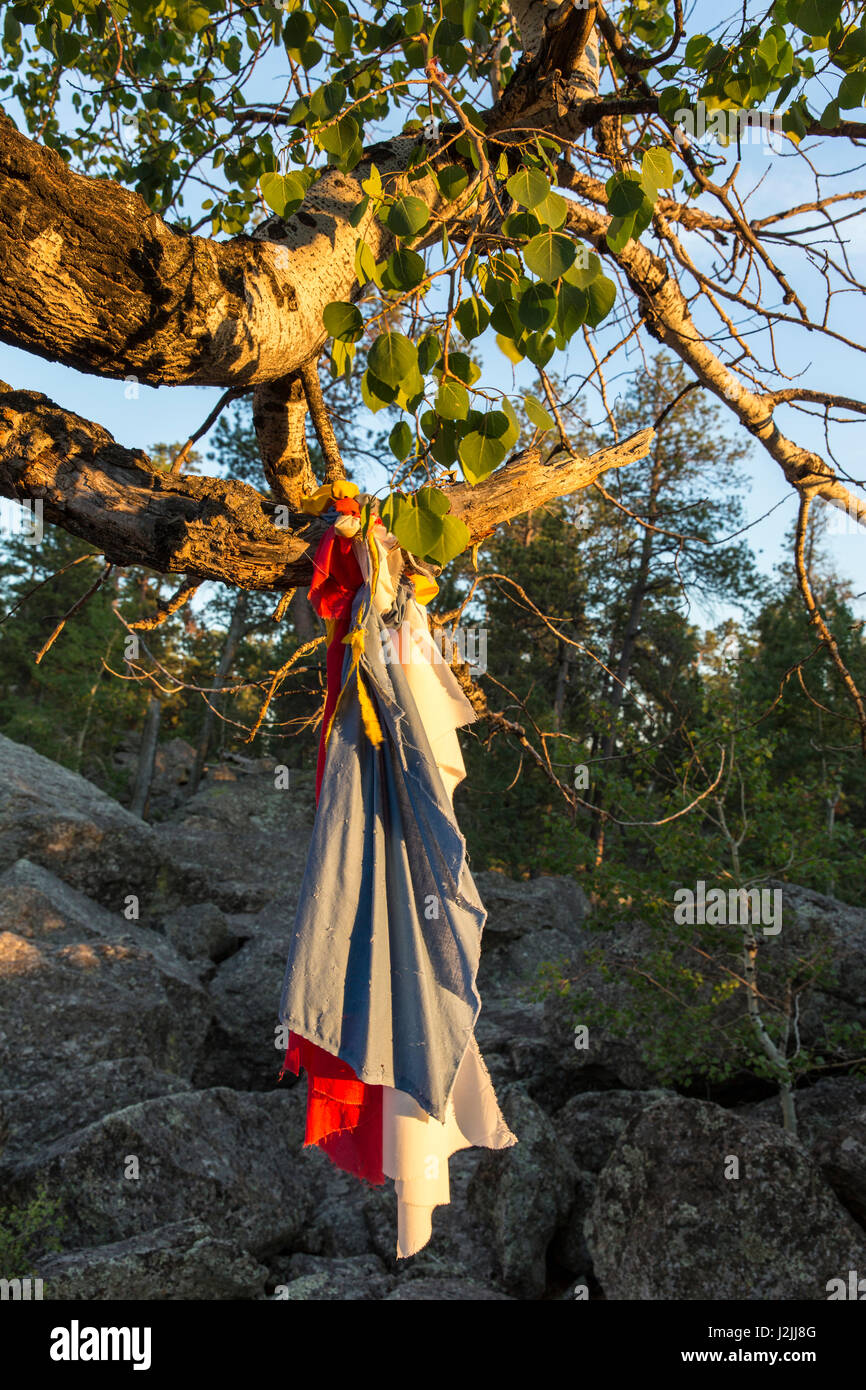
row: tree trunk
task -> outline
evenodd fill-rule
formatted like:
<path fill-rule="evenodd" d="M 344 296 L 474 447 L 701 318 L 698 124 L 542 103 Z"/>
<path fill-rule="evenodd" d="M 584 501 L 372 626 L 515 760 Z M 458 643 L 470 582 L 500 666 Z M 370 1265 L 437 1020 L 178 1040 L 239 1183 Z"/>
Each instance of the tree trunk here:
<path fill-rule="evenodd" d="M 151 696 L 148 706 L 143 727 L 134 789 L 130 809 L 132 813 L 144 819 L 147 807 L 155 762 L 162 712 L 162 702 L 155 696 Z"/>
<path fill-rule="evenodd" d="M 237 595 L 214 681 L 215 687 L 221 687 L 227 678 L 245 627 L 248 602 L 248 596 L 242 590 Z M 223 696 L 216 692 L 210 699 L 207 705 L 193 767 L 187 789 L 187 796 L 194 796 L 200 783 L 213 734 L 215 723 L 223 701 Z"/>

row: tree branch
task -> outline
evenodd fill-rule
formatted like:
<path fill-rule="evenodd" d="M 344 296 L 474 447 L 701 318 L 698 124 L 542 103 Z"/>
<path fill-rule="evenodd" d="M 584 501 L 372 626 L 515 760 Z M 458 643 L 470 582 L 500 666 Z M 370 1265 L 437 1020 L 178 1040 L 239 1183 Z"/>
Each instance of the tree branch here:
<path fill-rule="evenodd" d="M 273 502 L 248 484 L 236 480 L 163 472 L 142 452 L 124 448 L 103 428 L 61 408 L 40 393 L 14 390 L 0 382 L 0 495 L 27 502 L 42 500 L 44 519 L 96 545 L 109 561 L 124 565 L 142 564 L 160 573 L 184 573 L 191 582 L 210 578 L 246 590 L 285 590 L 310 583 L 313 553 L 326 527 L 320 518 L 305 517 Z M 452 510 L 465 521 L 473 544 L 525 511 L 588 486 L 604 471 L 625 465 L 648 454 L 654 431 L 649 429 L 587 458 L 577 456 L 546 464 L 538 447 L 516 455 L 500 470 L 474 488 L 464 484 L 451 488 Z"/>

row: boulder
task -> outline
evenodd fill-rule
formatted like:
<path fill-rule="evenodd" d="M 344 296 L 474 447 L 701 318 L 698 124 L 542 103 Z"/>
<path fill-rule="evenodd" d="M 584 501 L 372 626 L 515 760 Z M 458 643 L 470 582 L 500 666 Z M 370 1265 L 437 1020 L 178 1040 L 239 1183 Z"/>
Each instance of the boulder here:
<path fill-rule="evenodd" d="M 670 1093 L 661 1090 L 643 1091 L 584 1092 L 573 1096 L 553 1117 L 554 1127 L 564 1150 L 569 1153 L 578 1171 L 571 1207 L 564 1223 L 557 1232 L 551 1250 L 554 1260 L 571 1276 L 577 1275 L 586 1280 L 591 1276 L 592 1261 L 583 1228 L 594 1197 L 598 1175 L 608 1160 L 620 1136 L 638 1114 Z"/>
<path fill-rule="evenodd" d="M 596 1275 L 608 1300 L 824 1300 L 829 1280 L 847 1276 L 850 1269 L 866 1269 L 866 1237 L 839 1202 L 803 1146 L 774 1126 L 744 1119 L 713 1104 L 678 1097 L 662 1100 L 641 1111 L 626 1128 L 599 1177 L 585 1232 Z"/>
<path fill-rule="evenodd" d="M 822 1136 L 812 1148 L 812 1154 L 828 1182 L 842 1202 L 862 1227 L 866 1227 L 866 1106 L 850 1115 L 837 1128 Z"/>
<path fill-rule="evenodd" d="M 151 827 L 160 845 L 186 871 L 199 877 L 204 891 L 188 896 L 185 902 L 211 900 L 227 914 L 256 913 L 271 903 L 290 900 L 297 891 L 306 859 L 315 808 L 314 773 L 285 767 L 264 759 L 233 763 L 224 777 L 208 778 L 173 818 Z"/>
<path fill-rule="evenodd" d="M 251 1094 L 217 1089 L 171 1095 L 129 1106 L 61 1140 L 15 1169 L 8 1187 L 17 1206 L 23 1204 L 44 1187 L 46 1201 L 60 1203 L 60 1233 L 64 1249 L 88 1248 L 124 1241 L 160 1227 L 192 1219 L 211 1224 L 218 1237 L 255 1254 L 274 1252 L 296 1244 L 315 1206 L 315 1177 L 302 1149 L 303 1107 L 291 1093 Z"/>
<path fill-rule="evenodd" d="M 207 901 L 179 908 L 163 917 L 162 929 L 166 937 L 183 957 L 193 960 L 221 961 L 239 948 L 246 934 L 239 934 L 219 906 L 215 902 Z"/>
<path fill-rule="evenodd" d="M 130 894 L 139 898 L 141 919 L 189 900 L 207 897 L 206 887 L 193 861 L 181 869 L 171 851 L 171 845 L 158 839 L 153 829 L 88 780 L 25 746 L 0 735 L 0 872 L 24 857 L 60 875 L 70 884 L 113 911 L 122 911 Z"/>
<path fill-rule="evenodd" d="M 383 1301 L 512 1301 L 507 1294 L 463 1279 L 446 1277 L 405 1280 L 386 1295 Z"/>
<path fill-rule="evenodd" d="M 565 1224 L 572 1206 L 578 1174 L 572 1159 L 560 1142 L 550 1119 L 518 1083 L 504 1090 L 499 1101 L 510 1128 L 520 1142 L 503 1151 L 484 1151 L 468 1190 L 469 1213 L 489 1231 L 503 1288 L 513 1295 L 522 1298 L 541 1298 L 547 1285 L 546 1255 L 558 1229 Z"/>
<path fill-rule="evenodd" d="M 45 1258 L 38 1265 L 37 1274 L 44 1279 L 43 1298 L 48 1301 L 109 1300 L 139 1301 L 214 1300 L 249 1300 L 263 1297 L 268 1268 L 227 1240 L 215 1236 L 209 1226 L 199 1220 L 185 1220 L 111 1244 Z"/>
<path fill-rule="evenodd" d="M 0 1145 L 0 1159 L 4 1165 L 18 1163 L 33 1157 L 38 1150 L 98 1120 L 107 1114 L 145 1100 L 192 1089 L 190 1081 L 177 1075 L 157 1070 L 148 1058 L 142 1055 L 104 1061 L 78 1067 L 61 1063 L 48 1069 L 45 1078 L 25 1090 L 0 1091 L 0 1130 L 5 1122 L 6 1142 Z"/>
<path fill-rule="evenodd" d="M 254 916 L 246 918 L 246 937 L 239 948 L 218 966 L 209 987 L 214 1014 L 214 1025 L 197 1077 L 199 1085 L 229 1085 L 244 1089 L 271 1089 L 277 1081 L 285 1052 L 285 1043 L 278 1046 L 283 1033 L 277 1033 L 280 997 L 296 900 L 295 893 L 278 897 Z"/>
<path fill-rule="evenodd" d="M 583 924 L 588 910 L 588 899 L 573 878 L 561 876 L 545 876 L 517 882 L 494 870 L 473 875 L 488 916 L 484 931 L 483 949 L 478 978 L 482 999 L 486 993 L 514 995 L 518 989 L 535 983 L 540 965 L 572 956 L 584 938 Z"/>
<path fill-rule="evenodd" d="M 271 1298 L 276 1301 L 377 1301 L 384 1298 L 393 1282 L 375 1255 L 366 1254 L 330 1260 L 302 1253 L 291 1256 L 277 1276 L 277 1283 Z"/>
<path fill-rule="evenodd" d="M 53 1076 L 112 1059 L 144 1056 L 158 1070 L 189 1077 L 203 1046 L 212 1008 L 194 970 L 163 937 L 139 924 L 111 913 L 40 866 L 21 859 L 0 877 L 0 1073 L 5 1090 L 36 1086 Z"/>

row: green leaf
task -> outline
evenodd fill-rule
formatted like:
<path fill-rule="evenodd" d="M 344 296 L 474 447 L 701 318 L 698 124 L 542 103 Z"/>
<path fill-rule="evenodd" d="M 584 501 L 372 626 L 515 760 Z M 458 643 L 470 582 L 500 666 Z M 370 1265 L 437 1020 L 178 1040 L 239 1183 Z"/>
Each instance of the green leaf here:
<path fill-rule="evenodd" d="M 479 0 L 464 0 L 462 8 L 462 25 L 464 37 L 469 40 L 473 40 L 475 23 L 479 7 Z"/>
<path fill-rule="evenodd" d="M 328 304 L 323 311 L 323 319 L 324 325 L 329 335 L 338 340 L 355 341 L 361 334 L 363 330 L 363 319 L 361 313 L 355 305 L 345 302 L 335 301 Z"/>
<path fill-rule="evenodd" d="M 356 246 L 355 259 L 355 273 L 361 286 L 374 279 L 376 271 L 376 264 L 371 250 L 366 242 L 359 239 Z"/>
<path fill-rule="evenodd" d="M 638 175 L 618 173 L 614 175 L 607 181 L 606 188 L 608 196 L 608 210 L 612 217 L 626 218 L 637 210 L 643 202 L 645 194 Z"/>
<path fill-rule="evenodd" d="M 404 548 L 411 554 L 425 559 L 430 547 L 436 544 L 441 534 L 441 519 L 428 509 L 419 507 L 412 498 L 407 498 L 392 492 L 379 509 L 383 522 Z"/>
<path fill-rule="evenodd" d="M 456 376 L 467 385 L 472 385 L 480 378 L 481 370 L 471 359 L 467 353 L 459 352 L 449 352 L 449 371 Z"/>
<path fill-rule="evenodd" d="M 559 232 L 547 231 L 540 234 L 527 244 L 523 252 L 524 259 L 528 268 L 542 279 L 549 282 L 559 279 L 574 262 L 577 252 L 576 243 L 569 237 Z"/>
<path fill-rule="evenodd" d="M 417 370 L 417 351 L 413 343 L 406 337 L 398 332 L 385 332 L 377 337 L 372 344 L 368 354 L 369 370 L 384 384 L 396 389 Z"/>
<path fill-rule="evenodd" d="M 606 235 L 606 241 L 611 251 L 616 255 L 621 252 L 634 235 L 635 219 L 636 214 L 633 213 L 625 217 L 612 217 Z"/>
<path fill-rule="evenodd" d="M 418 505 L 439 516 L 445 516 L 450 509 L 451 504 L 450 499 L 446 493 L 431 485 L 423 485 L 416 494 L 416 500 Z"/>
<path fill-rule="evenodd" d="M 594 328 L 598 326 L 611 310 L 616 299 L 616 287 L 613 281 L 601 274 L 589 284 L 586 289 L 590 306 L 585 320 L 589 326 Z"/>
<path fill-rule="evenodd" d="M 475 296 L 461 302 L 454 315 L 461 333 L 465 339 L 471 340 L 481 335 L 487 327 L 490 321 L 489 311 L 480 299 Z"/>
<path fill-rule="evenodd" d="M 341 157 L 347 154 L 359 136 L 359 126 L 355 119 L 348 114 L 335 123 L 316 132 L 318 143 L 329 153 Z"/>
<path fill-rule="evenodd" d="M 586 248 L 582 246 L 581 250 L 583 254 L 579 256 L 563 277 L 568 283 L 583 288 L 601 274 L 601 261 L 595 252 L 587 253 Z"/>
<path fill-rule="evenodd" d="M 465 478 L 470 484 L 475 485 L 489 475 L 504 459 L 507 451 L 500 438 L 477 431 L 471 431 L 458 445 L 458 455 Z"/>
<path fill-rule="evenodd" d="M 283 42 L 288 50 L 300 50 L 310 36 L 312 28 L 310 17 L 302 10 L 296 10 L 286 16 L 283 22 Z"/>
<path fill-rule="evenodd" d="M 469 175 L 460 165 L 452 164 L 444 167 L 438 171 L 436 177 L 439 188 L 444 197 L 450 200 L 454 200 L 468 187 Z"/>
<path fill-rule="evenodd" d="M 646 151 L 642 159 L 641 172 L 641 182 L 647 195 L 654 201 L 662 188 L 672 187 L 674 174 L 673 164 L 669 152 L 662 148 L 654 148 Z"/>
<path fill-rule="evenodd" d="M 432 487 L 422 487 L 413 499 L 392 493 L 381 506 L 382 519 L 404 548 L 412 555 L 443 566 L 468 546 L 471 538 L 468 528 L 462 520 L 449 514 L 450 500 L 440 490 Z"/>
<path fill-rule="evenodd" d="M 842 13 L 842 0 L 804 0 L 790 15 L 793 22 L 805 33 L 812 37 L 822 37 L 827 35 Z"/>
<path fill-rule="evenodd" d="M 364 403 L 371 411 L 375 413 L 393 403 L 396 393 L 395 389 L 378 380 L 368 368 L 361 380 L 361 393 Z"/>
<path fill-rule="evenodd" d="M 449 514 L 442 517 L 440 536 L 424 558 L 443 566 L 447 564 L 470 545 L 471 535 L 465 522 L 460 518 Z"/>
<path fill-rule="evenodd" d="M 421 4 L 415 4 L 407 8 L 404 18 L 404 30 L 407 35 L 411 36 L 420 33 L 423 27 L 425 18 L 423 8 Z"/>
<path fill-rule="evenodd" d="M 389 257 L 382 279 L 384 288 L 396 291 L 407 291 L 416 287 L 425 279 L 426 269 L 423 257 L 409 248 L 401 247 Z"/>
<path fill-rule="evenodd" d="M 502 441 L 510 428 L 510 420 L 503 410 L 492 410 L 481 416 L 477 426 L 478 431 L 488 437 Z"/>
<path fill-rule="evenodd" d="M 392 429 L 389 436 L 389 445 L 392 452 L 399 461 L 405 460 L 411 451 L 414 441 L 413 431 L 407 422 L 400 420 Z"/>
<path fill-rule="evenodd" d="M 524 355 L 514 340 L 502 334 L 496 333 L 496 339 L 497 345 L 504 355 L 515 365 L 519 364 L 523 359 Z"/>
<path fill-rule="evenodd" d="M 564 280 L 557 296 L 557 321 L 561 335 L 567 342 L 586 320 L 589 304 L 587 290 Z"/>
<path fill-rule="evenodd" d="M 307 187 L 299 176 L 292 174 L 283 175 L 276 173 L 267 173 L 261 176 L 260 183 L 263 198 L 268 206 L 280 217 L 292 215 L 302 204 Z"/>
<path fill-rule="evenodd" d="M 502 409 L 509 423 L 506 431 L 499 439 L 508 452 L 517 442 L 521 433 L 521 425 L 511 401 L 504 396 L 501 403 Z"/>
<path fill-rule="evenodd" d="M 508 179 L 506 186 L 508 192 L 513 199 L 524 208 L 531 209 L 537 206 L 545 200 L 550 192 L 550 185 L 548 180 L 539 170 L 531 168 L 524 168 Z"/>
<path fill-rule="evenodd" d="M 447 421 L 439 421 L 435 436 L 430 446 L 430 453 L 434 460 L 445 467 L 451 467 L 457 460 L 458 427 L 455 422 Z"/>
<path fill-rule="evenodd" d="M 419 371 L 423 374 L 429 373 L 441 357 L 441 347 L 437 337 L 432 333 L 427 333 L 417 345 Z"/>
<path fill-rule="evenodd" d="M 328 120 L 334 116 L 340 111 L 346 100 L 347 92 L 346 88 L 341 82 L 333 81 L 315 91 L 310 99 L 310 108 L 313 114 L 320 120 Z"/>
<path fill-rule="evenodd" d="M 839 107 L 844 110 L 858 109 L 863 103 L 866 92 L 866 72 L 848 73 L 843 79 L 840 85 L 836 100 Z"/>
<path fill-rule="evenodd" d="M 522 335 L 524 329 L 519 316 L 517 303 L 513 300 L 502 300 L 494 306 L 491 315 L 491 323 L 496 333 L 514 341 L 518 340 Z"/>
<path fill-rule="evenodd" d="M 447 378 L 440 386 L 435 401 L 435 408 L 440 417 L 450 420 L 465 419 L 469 410 L 469 397 L 465 386 L 459 382 Z"/>
<path fill-rule="evenodd" d="M 502 224 L 502 232 L 505 237 L 515 240 L 527 240 L 539 234 L 542 225 L 535 213 L 523 210 L 507 215 Z"/>
<path fill-rule="evenodd" d="M 535 207 L 534 212 L 537 219 L 546 226 L 557 231 L 566 221 L 568 203 L 565 198 L 555 192 L 551 191 L 544 200 Z"/>
<path fill-rule="evenodd" d="M 531 284 L 518 301 L 518 313 L 520 321 L 527 329 L 534 330 L 548 327 L 556 314 L 557 304 L 556 295 L 550 285 L 545 283 Z"/>
<path fill-rule="evenodd" d="M 545 367 L 556 349 L 556 340 L 555 335 L 551 333 L 546 335 L 541 332 L 537 332 L 527 336 L 523 344 L 526 356 L 536 367 Z"/>
<path fill-rule="evenodd" d="M 339 15 L 334 26 L 334 47 L 339 54 L 351 54 L 353 35 L 353 20 L 347 15 Z"/>
<path fill-rule="evenodd" d="M 384 219 L 386 225 L 396 236 L 409 237 L 416 235 L 429 222 L 429 214 L 427 206 L 421 199 L 410 195 L 402 195 L 387 209 Z"/>
<path fill-rule="evenodd" d="M 527 394 L 523 399 L 523 403 L 526 414 L 531 423 L 539 430 L 546 431 L 554 428 L 554 421 L 549 413 L 533 395 Z"/>

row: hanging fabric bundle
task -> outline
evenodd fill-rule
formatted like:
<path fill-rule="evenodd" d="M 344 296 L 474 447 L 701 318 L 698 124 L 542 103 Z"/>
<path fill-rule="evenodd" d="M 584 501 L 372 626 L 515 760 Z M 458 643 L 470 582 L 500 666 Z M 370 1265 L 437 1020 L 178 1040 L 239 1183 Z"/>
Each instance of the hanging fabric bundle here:
<path fill-rule="evenodd" d="M 392 1177 L 398 1200 L 397 1255 L 412 1255 L 430 1239 L 433 1207 L 450 1202 L 448 1158 L 470 1145 L 502 1149 L 516 1142 L 503 1118 L 473 1033 L 481 1004 L 475 984 L 485 912 L 468 868 L 465 843 L 453 815 L 452 792 L 466 774 L 455 730 L 476 718 L 430 632 L 424 605 L 437 592 L 435 582 L 421 572 L 406 573 L 399 544 L 377 517 L 365 539 L 360 530 L 360 507 L 356 485 L 341 481 L 321 488 L 303 509 L 336 516 L 316 551 L 310 598 L 327 629 L 327 691 L 317 771 L 317 814 L 287 961 L 279 1018 L 290 1030 L 283 1071 L 308 1073 L 306 1143 L 319 1145 L 337 1166 L 377 1185 Z"/>

